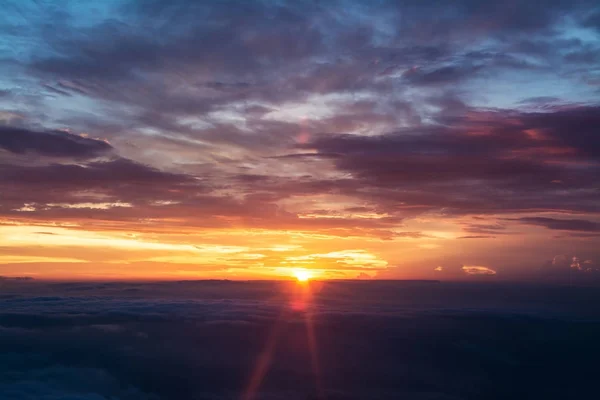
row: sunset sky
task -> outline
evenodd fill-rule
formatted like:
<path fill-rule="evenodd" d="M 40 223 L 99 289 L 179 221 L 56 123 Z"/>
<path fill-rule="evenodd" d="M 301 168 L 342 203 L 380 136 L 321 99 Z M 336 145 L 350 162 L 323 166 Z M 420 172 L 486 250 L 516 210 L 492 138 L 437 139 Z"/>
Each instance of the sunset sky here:
<path fill-rule="evenodd" d="M 600 275 L 600 8 L 594 0 L 494 1 L 291 0 L 249 1 L 125 0 L 83 1 L 3 0 L 0 16 L 0 275 L 55 279 L 272 279 L 292 277 L 304 269 L 314 278 L 539 280 L 558 270 Z"/>

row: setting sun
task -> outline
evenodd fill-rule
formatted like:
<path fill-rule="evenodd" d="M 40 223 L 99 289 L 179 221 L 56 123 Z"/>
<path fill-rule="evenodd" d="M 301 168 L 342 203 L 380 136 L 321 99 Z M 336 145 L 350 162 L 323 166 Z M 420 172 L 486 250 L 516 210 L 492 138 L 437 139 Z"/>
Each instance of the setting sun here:
<path fill-rule="evenodd" d="M 312 275 L 309 271 L 303 270 L 295 270 L 294 273 L 294 277 L 300 282 L 305 282 L 309 280 L 312 276 Z"/>

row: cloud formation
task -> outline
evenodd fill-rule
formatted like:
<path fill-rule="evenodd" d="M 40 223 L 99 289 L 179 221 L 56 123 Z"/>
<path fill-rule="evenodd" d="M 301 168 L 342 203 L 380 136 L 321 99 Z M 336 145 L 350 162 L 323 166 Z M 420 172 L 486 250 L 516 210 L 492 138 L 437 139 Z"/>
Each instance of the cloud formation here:
<path fill-rule="evenodd" d="M 442 208 L 458 213 L 495 213 L 520 212 L 533 209 L 550 211 L 560 209 L 575 211 L 599 211 L 595 205 L 598 167 L 594 141 L 589 139 L 595 125 L 593 121 L 600 113 L 596 108 L 579 109 L 546 113 L 469 112 L 465 115 L 444 117 L 454 126 L 428 126 L 375 136 L 339 135 L 324 135 L 308 145 L 320 152 L 337 155 L 334 162 L 338 168 L 352 174 L 360 187 L 372 187 L 372 193 L 409 205 L 433 209 Z M 585 164 L 574 169 L 574 164 Z"/>
<path fill-rule="evenodd" d="M 39 132 L 23 129 L 5 126 L 0 126 L 0 148 L 16 154 L 20 154 L 33 153 L 41 156 L 56 157 L 65 157 L 74 159 L 91 158 L 104 155 L 112 150 L 112 147 L 105 141 L 83 137 L 61 131 L 45 132 Z"/>
<path fill-rule="evenodd" d="M 319 2 L 269 1 L 149 1 L 115 0 L 90 7 L 68 0 L 59 8 L 46 2 L 10 3 L 1 22 L 6 54 L 0 65 L 0 224 L 69 226 L 81 230 L 105 230 L 109 235 L 190 232 L 205 237 L 230 230 L 290 233 L 305 245 L 309 234 L 313 250 L 288 256 L 303 257 L 353 250 L 361 239 L 368 253 L 390 265 L 400 265 L 405 258 L 459 259 L 455 238 L 477 259 L 495 268 L 517 252 L 516 235 L 527 242 L 532 255 L 527 268 L 549 257 L 557 242 L 589 259 L 600 257 L 594 243 L 600 211 L 600 145 L 597 128 L 600 124 L 597 7 L 593 0 L 549 1 L 542 7 L 525 0 L 514 0 L 508 7 L 463 0 L 446 4 L 438 1 Z M 405 277 L 432 272 L 430 266 L 407 271 Z M 491 244 L 513 246 L 511 251 L 491 251 Z M 549 239 L 544 229 L 563 232 Z M 337 240 L 336 244 L 322 245 L 320 240 Z M 343 256 L 330 264 L 345 264 Z M 540 246 L 541 238 L 555 242 Z M 152 240 L 174 240 L 156 235 Z"/>
<path fill-rule="evenodd" d="M 524 217 L 517 220 L 525 224 L 543 226 L 553 230 L 577 231 L 586 232 L 600 232 L 600 224 L 596 222 L 587 220 L 577 219 L 559 219 L 539 217 Z"/>

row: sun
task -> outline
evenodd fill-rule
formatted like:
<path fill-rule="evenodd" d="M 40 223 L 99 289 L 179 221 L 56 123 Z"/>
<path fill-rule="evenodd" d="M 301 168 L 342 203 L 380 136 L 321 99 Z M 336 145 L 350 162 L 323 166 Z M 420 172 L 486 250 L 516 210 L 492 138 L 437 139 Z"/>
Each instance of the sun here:
<path fill-rule="evenodd" d="M 312 275 L 309 271 L 305 270 L 295 270 L 293 273 L 294 277 L 300 282 L 307 282 L 312 276 Z"/>

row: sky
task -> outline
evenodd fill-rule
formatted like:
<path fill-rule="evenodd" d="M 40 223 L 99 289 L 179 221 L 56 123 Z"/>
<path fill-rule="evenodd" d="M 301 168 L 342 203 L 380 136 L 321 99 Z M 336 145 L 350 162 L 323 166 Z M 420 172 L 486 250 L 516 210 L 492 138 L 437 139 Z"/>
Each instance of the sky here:
<path fill-rule="evenodd" d="M 595 1 L 571 0 L 483 2 L 474 0 L 276 1 L 109 0 L 98 2 L 31 0 L 0 0 L 0 237 L 0 275 L 55 279 L 285 279 L 304 269 L 315 278 L 493 280 L 548 279 L 600 275 L 600 8 Z"/>

